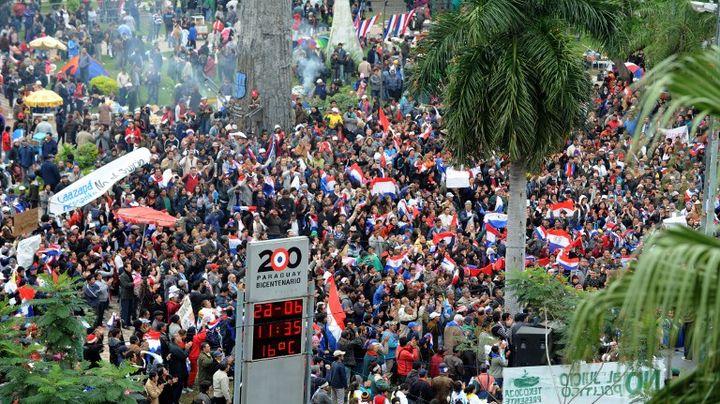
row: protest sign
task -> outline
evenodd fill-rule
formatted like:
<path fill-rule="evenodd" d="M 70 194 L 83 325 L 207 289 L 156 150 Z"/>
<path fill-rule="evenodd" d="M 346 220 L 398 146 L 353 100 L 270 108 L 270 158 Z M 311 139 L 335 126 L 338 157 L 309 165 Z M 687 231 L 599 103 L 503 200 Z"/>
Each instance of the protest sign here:
<path fill-rule="evenodd" d="M 38 208 L 33 208 L 16 214 L 13 219 L 14 224 L 13 233 L 17 236 L 21 236 L 27 234 L 29 234 L 37 228 L 39 220 L 38 217 Z"/>
<path fill-rule="evenodd" d="M 180 318 L 180 322 L 182 327 L 187 330 L 191 327 L 195 326 L 195 319 L 194 314 L 190 300 L 187 294 L 183 299 L 181 306 L 178 310 L 177 314 Z"/>
<path fill-rule="evenodd" d="M 48 211 L 52 214 L 58 215 L 71 211 L 76 208 L 81 207 L 98 198 L 111 189 L 114 184 L 124 178 L 143 165 L 149 163 L 151 154 L 147 148 L 140 148 L 109 163 L 97 169 L 85 176 L 79 179 L 50 198 Z"/>
<path fill-rule="evenodd" d="M 461 170 L 463 171 L 456 170 L 452 167 L 448 167 L 446 171 L 446 188 L 468 188 L 470 185 L 469 178 L 470 180 L 470 173 L 466 170 Z"/>
<path fill-rule="evenodd" d="M 687 144 L 689 140 L 689 136 L 688 127 L 685 125 L 677 128 L 663 130 L 666 139 L 672 139 L 673 142 L 675 142 L 675 139 L 679 138 L 681 142 Z"/>

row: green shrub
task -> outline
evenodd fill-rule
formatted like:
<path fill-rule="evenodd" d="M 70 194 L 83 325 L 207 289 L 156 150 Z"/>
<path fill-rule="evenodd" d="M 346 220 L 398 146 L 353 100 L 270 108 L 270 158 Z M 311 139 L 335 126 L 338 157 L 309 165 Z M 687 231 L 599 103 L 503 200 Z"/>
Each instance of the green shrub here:
<path fill-rule="evenodd" d="M 82 170 L 83 169 L 94 167 L 96 162 L 98 153 L 96 145 L 88 143 L 89 144 L 84 144 L 78 148 L 75 154 L 76 161 Z"/>
<path fill-rule="evenodd" d="M 76 150 L 74 146 L 70 144 L 64 143 L 59 145 L 58 152 L 56 159 L 57 162 L 74 161 L 76 154 Z"/>
<path fill-rule="evenodd" d="M 66 7 L 69 13 L 74 13 L 79 9 L 80 5 L 80 0 L 67 0 L 66 3 Z"/>
<path fill-rule="evenodd" d="M 337 105 L 341 112 L 344 112 L 349 105 L 357 106 L 358 102 L 358 98 L 355 92 L 353 92 L 351 87 L 347 86 L 342 88 L 340 92 L 330 97 L 329 95 L 324 102 L 318 98 L 313 98 L 307 101 L 309 104 L 318 108 L 323 114 L 329 112 L 328 107 L 332 101 L 336 101 Z"/>
<path fill-rule="evenodd" d="M 119 89 L 119 87 L 116 80 L 106 76 L 98 76 L 90 80 L 91 88 L 95 88 L 103 95 L 109 95 L 117 93 Z"/>

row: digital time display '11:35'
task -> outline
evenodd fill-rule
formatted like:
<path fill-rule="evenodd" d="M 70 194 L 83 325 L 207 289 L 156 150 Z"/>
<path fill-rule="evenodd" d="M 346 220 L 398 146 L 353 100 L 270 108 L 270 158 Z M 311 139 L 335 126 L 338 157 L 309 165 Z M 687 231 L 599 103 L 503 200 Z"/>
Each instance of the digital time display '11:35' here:
<path fill-rule="evenodd" d="M 258 303 L 254 305 L 253 315 L 254 319 L 253 331 L 252 358 L 256 360 L 300 354 L 303 350 L 301 345 L 303 329 L 303 298 L 265 303 Z"/>

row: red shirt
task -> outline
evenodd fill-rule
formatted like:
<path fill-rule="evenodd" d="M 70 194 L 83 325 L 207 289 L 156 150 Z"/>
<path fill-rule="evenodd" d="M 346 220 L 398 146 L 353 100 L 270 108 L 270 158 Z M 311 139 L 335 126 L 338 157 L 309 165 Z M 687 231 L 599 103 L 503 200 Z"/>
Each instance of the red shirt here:
<path fill-rule="evenodd" d="M 2 136 L 2 149 L 5 153 L 6 152 L 10 151 L 12 146 L 11 138 L 11 134 L 7 131 L 3 131 Z"/>
<path fill-rule="evenodd" d="M 188 192 L 194 193 L 194 189 L 196 188 L 200 181 L 200 176 L 198 175 L 192 176 L 194 175 L 188 174 L 183 178 L 185 185 L 185 187 Z"/>
<path fill-rule="evenodd" d="M 131 128 L 129 127 L 125 129 L 125 140 L 127 144 L 139 144 L 141 139 L 141 133 L 139 129 L 140 128 L 135 127 Z"/>
<path fill-rule="evenodd" d="M 174 315 L 178 311 L 181 306 L 178 302 L 175 302 L 171 300 L 169 300 L 166 304 L 167 311 L 168 315 L 168 319 Z"/>

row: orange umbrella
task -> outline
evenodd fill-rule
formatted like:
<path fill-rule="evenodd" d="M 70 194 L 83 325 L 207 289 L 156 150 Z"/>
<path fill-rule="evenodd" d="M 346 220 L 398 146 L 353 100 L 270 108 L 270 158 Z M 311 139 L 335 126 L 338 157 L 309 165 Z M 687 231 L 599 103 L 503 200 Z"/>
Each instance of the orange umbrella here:
<path fill-rule="evenodd" d="M 135 224 L 144 224 L 149 225 L 149 224 L 166 227 L 171 227 L 176 224 L 177 218 L 174 217 L 165 212 L 156 210 L 148 207 L 134 207 L 132 208 L 122 208 L 117 211 L 116 216 L 123 221 Z"/>

